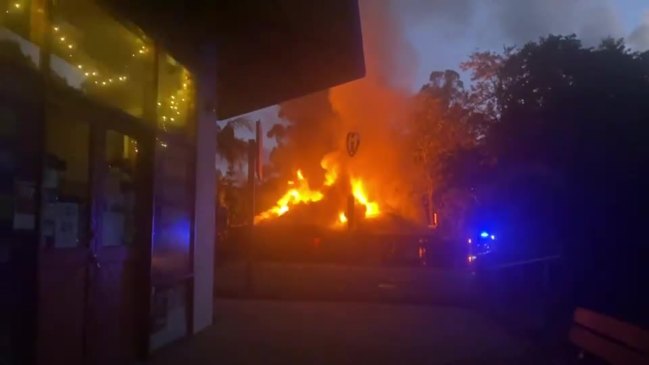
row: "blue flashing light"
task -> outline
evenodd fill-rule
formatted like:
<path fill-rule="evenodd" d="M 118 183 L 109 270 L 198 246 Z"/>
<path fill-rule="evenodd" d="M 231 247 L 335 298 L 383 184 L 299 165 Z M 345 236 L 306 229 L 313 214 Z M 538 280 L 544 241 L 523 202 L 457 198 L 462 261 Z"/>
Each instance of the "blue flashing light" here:
<path fill-rule="evenodd" d="M 489 237 L 489 233 L 485 231 L 481 232 L 480 236 L 483 238 L 485 238 Z"/>
<path fill-rule="evenodd" d="M 492 235 L 490 236 L 491 240 L 495 240 L 495 235 Z"/>

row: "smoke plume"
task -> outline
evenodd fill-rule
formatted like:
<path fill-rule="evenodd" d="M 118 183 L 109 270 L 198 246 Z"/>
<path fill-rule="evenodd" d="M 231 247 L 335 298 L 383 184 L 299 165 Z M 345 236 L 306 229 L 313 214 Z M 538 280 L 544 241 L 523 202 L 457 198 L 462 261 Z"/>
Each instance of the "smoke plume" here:
<path fill-rule="evenodd" d="M 417 199 L 413 196 L 413 172 L 412 159 L 399 127 L 406 113 L 409 96 L 408 88 L 413 82 L 417 66 L 414 50 L 406 39 L 403 25 L 393 6 L 396 2 L 389 0 L 360 0 L 360 7 L 366 70 L 366 77 L 325 91 L 284 103 L 280 107 L 280 114 L 287 122 L 283 137 L 278 139 L 281 145 L 273 152 L 272 161 L 275 165 L 289 166 L 290 170 L 300 169 L 313 185 L 320 186 L 325 182 L 325 171 L 321 166 L 322 159 L 329 168 L 334 168 L 343 179 L 349 178 L 362 180 L 371 199 L 380 202 L 383 209 L 404 216 L 415 218 L 419 213 L 416 206 Z M 358 132 L 361 138 L 360 148 L 354 158 L 347 155 L 345 140 L 348 132 Z"/>
<path fill-rule="evenodd" d="M 643 22 L 637 27 L 633 30 L 629 37 L 629 42 L 631 46 L 636 50 L 640 51 L 644 51 L 649 50 L 649 12 L 645 14 Z"/>

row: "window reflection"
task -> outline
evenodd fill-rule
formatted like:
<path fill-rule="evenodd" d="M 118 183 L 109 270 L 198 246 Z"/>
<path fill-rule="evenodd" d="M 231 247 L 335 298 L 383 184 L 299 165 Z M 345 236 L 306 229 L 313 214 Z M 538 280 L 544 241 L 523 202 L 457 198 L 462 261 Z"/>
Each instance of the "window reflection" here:
<path fill-rule="evenodd" d="M 157 111 L 158 125 L 161 130 L 170 132 L 177 131 L 181 131 L 189 132 L 191 113 L 193 105 L 193 83 L 189 71 L 167 54 L 163 53 L 159 58 L 158 92 L 157 99 Z"/>
<path fill-rule="evenodd" d="M 29 40 L 31 10 L 32 2 L 29 0 L 0 0 L 0 25 L 10 31 Z"/>
<path fill-rule="evenodd" d="M 0 0 L 0 57 L 20 62 L 26 61 L 33 66 L 38 66 L 40 54 L 40 49 L 38 45 L 44 34 L 43 32 L 45 25 L 45 15 L 42 2 L 45 0 Z"/>
<path fill-rule="evenodd" d="M 47 247 L 64 248 L 71 248 L 86 244 L 89 212 L 89 140 L 90 136 L 88 124 L 58 117 L 53 112 L 46 121 L 46 159 L 43 174 L 43 181 L 42 185 L 43 193 L 43 223 L 41 233 L 41 243 Z"/>
<path fill-rule="evenodd" d="M 106 171 L 103 183 L 103 200 L 104 198 L 102 217 L 102 246 L 130 245 L 134 243 L 136 226 L 135 215 L 136 191 L 136 175 L 139 150 L 137 140 L 113 131 L 108 131 L 106 135 L 105 164 Z"/>
<path fill-rule="evenodd" d="M 147 97 L 153 79 L 152 70 L 153 53 L 151 44 L 144 36 L 120 23 L 92 1 L 86 0 L 67 0 L 57 2 L 52 9 L 52 49 L 51 68 L 54 73 L 63 78 L 69 86 L 80 90 L 112 106 L 117 107 L 136 117 L 144 116 Z"/>

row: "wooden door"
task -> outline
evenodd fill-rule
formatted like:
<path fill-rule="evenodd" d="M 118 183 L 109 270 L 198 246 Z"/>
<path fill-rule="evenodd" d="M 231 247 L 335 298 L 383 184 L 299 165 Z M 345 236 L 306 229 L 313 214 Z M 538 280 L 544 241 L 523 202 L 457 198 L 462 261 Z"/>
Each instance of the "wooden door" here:
<path fill-rule="evenodd" d="M 150 191 L 152 183 L 147 172 L 151 162 L 148 158 L 150 148 L 142 135 L 101 127 L 97 132 L 97 142 L 94 147 L 96 152 L 97 176 L 94 193 L 96 203 L 94 209 L 96 235 L 91 255 L 91 281 L 88 355 L 90 364 L 128 364 L 137 360 L 142 351 L 141 345 L 148 334 L 147 310 L 148 306 L 148 249 L 150 245 L 151 205 Z"/>

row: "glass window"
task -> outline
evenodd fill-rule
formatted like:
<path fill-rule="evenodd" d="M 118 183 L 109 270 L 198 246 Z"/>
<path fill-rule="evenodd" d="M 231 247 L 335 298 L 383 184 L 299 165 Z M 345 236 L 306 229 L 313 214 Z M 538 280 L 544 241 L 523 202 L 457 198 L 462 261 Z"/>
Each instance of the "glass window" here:
<path fill-rule="evenodd" d="M 43 0 L 0 0 L 0 57 L 7 58 L 20 58 L 20 61 L 25 60 L 30 61 L 33 66 L 38 65 L 40 53 L 40 48 L 32 42 L 39 43 L 42 38 L 45 25 L 45 15 L 43 5 Z"/>
<path fill-rule="evenodd" d="M 89 221 L 90 202 L 89 167 L 89 145 L 90 131 L 87 123 L 61 118 L 52 112 L 48 116 L 46 123 L 46 157 L 43 174 L 43 227 L 41 233 L 41 241 L 44 246 L 59 248 L 70 248 L 87 244 Z"/>
<path fill-rule="evenodd" d="M 151 94 L 153 82 L 153 55 L 152 46 L 143 34 L 125 26 L 92 1 L 86 0 L 60 0 L 55 3 L 52 12 L 52 47 L 51 70 L 70 86 L 137 117 L 145 117 L 147 100 L 152 104 L 154 99 Z"/>
<path fill-rule="evenodd" d="M 19 35 L 26 39 L 29 39 L 30 29 L 31 8 L 32 2 L 29 0 L 0 0 L 0 24 L 1 26 L 17 35 Z"/>
<path fill-rule="evenodd" d="M 158 91 L 157 100 L 157 111 L 158 125 L 160 129 L 171 132 L 180 131 L 191 133 L 191 125 L 190 123 L 193 106 L 193 84 L 190 73 L 187 69 L 166 53 L 161 53 L 159 59 Z"/>
<path fill-rule="evenodd" d="M 132 245 L 135 239 L 136 219 L 135 213 L 136 201 L 136 177 L 139 148 L 137 141 L 130 137 L 114 131 L 107 131 L 106 136 L 105 163 L 105 171 L 103 186 L 102 234 L 102 246 Z"/>

